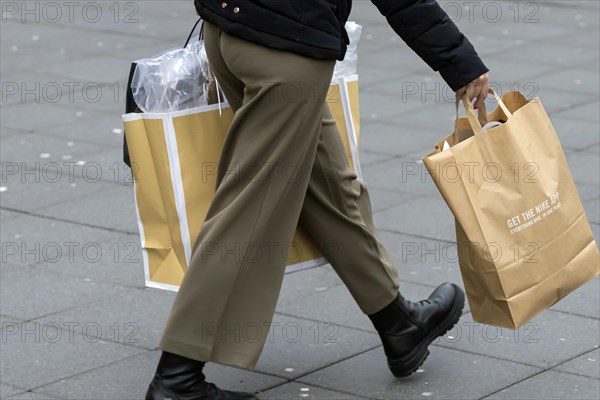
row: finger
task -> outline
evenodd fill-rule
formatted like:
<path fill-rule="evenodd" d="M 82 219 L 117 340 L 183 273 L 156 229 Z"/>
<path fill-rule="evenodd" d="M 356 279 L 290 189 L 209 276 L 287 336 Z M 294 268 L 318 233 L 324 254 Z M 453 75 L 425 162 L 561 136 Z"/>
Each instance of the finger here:
<path fill-rule="evenodd" d="M 475 108 L 476 109 L 478 109 L 484 102 L 486 97 L 485 93 L 487 92 L 482 91 L 478 96 L 476 101 Z"/>

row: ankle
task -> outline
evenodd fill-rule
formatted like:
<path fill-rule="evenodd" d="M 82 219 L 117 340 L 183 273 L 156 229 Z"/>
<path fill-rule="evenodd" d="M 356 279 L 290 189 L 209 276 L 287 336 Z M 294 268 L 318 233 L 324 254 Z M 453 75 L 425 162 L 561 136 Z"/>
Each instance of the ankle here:
<path fill-rule="evenodd" d="M 406 304 L 407 302 L 399 292 L 397 297 L 389 304 L 378 312 L 368 315 L 376 330 L 381 333 L 404 328 L 410 318 L 406 309 Z"/>

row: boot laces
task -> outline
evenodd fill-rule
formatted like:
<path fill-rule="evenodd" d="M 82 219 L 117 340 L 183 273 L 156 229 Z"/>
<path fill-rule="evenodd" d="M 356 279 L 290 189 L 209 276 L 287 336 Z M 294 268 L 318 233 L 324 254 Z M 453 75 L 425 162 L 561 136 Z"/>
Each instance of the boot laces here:
<path fill-rule="evenodd" d="M 424 306 L 426 304 L 430 304 L 428 305 L 432 304 L 430 300 L 428 299 L 424 299 L 426 300 L 421 300 L 417 303 L 419 303 L 419 305 Z"/>

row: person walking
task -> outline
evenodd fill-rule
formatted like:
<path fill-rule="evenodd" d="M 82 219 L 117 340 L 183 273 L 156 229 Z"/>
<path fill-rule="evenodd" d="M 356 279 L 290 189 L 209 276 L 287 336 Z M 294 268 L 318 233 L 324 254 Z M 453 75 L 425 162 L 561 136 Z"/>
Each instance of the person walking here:
<path fill-rule="evenodd" d="M 325 99 L 336 60 L 343 60 L 349 40 L 344 27 L 351 9 L 352 0 L 195 0 L 195 9 L 204 21 L 203 32 L 207 56 L 212 70 L 234 113 L 218 164 L 216 192 L 192 251 L 190 263 L 174 303 L 158 347 L 163 351 L 146 396 L 146 400 L 257 399 L 251 394 L 224 390 L 206 381 L 202 370 L 207 361 L 254 370 L 268 334 L 288 259 L 282 249 L 291 243 L 298 223 L 305 227 L 380 336 L 390 370 L 395 377 L 408 376 L 419 368 L 429 353 L 428 346 L 456 324 L 464 306 L 464 293 L 456 284 L 444 283 L 436 288 L 428 299 L 412 302 L 401 296 L 396 267 L 375 230 L 368 191 L 347 163 L 344 147 Z M 484 101 L 488 90 L 488 71 L 471 44 L 434 0 L 371 0 L 399 36 L 460 96 L 466 92 L 477 108 Z M 291 87 L 294 91 L 293 102 L 288 94 Z M 252 328 L 252 340 L 245 335 Z"/>

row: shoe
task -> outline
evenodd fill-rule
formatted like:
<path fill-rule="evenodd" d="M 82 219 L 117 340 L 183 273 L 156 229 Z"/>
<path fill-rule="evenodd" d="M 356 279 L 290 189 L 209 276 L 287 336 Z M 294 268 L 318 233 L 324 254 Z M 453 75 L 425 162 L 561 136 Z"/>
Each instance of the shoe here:
<path fill-rule="evenodd" d="M 399 293 L 395 300 L 383 309 L 374 314 L 368 315 L 380 336 L 390 369 L 393 375 L 397 377 L 405 377 L 416 371 L 423 363 L 429 354 L 428 347 L 437 337 L 442 336 L 456 324 L 461 316 L 465 300 L 464 292 L 457 285 L 445 283 L 436 288 L 427 299 L 414 303 L 407 300 Z"/>
<path fill-rule="evenodd" d="M 219 389 L 216 385 L 205 381 L 205 376 L 202 371 L 205 363 L 167 352 L 163 352 L 153 379 L 149 386 L 145 399 L 148 400 L 259 400 L 253 395 L 248 393 L 228 391 Z"/>

